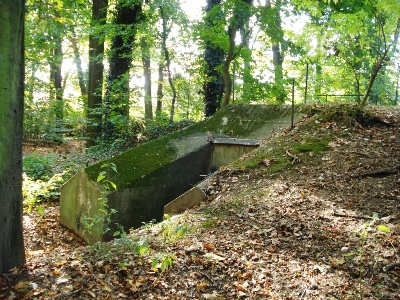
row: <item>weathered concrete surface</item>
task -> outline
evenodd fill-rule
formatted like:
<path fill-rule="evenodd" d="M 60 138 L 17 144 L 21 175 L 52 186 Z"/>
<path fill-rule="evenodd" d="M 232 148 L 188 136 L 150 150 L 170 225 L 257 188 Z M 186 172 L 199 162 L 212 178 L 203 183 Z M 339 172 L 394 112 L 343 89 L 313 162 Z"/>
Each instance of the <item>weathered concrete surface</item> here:
<path fill-rule="evenodd" d="M 211 146 L 205 138 L 203 144 L 186 155 L 182 155 L 169 164 L 133 182 L 129 187 L 112 192 L 106 192 L 97 184 L 92 182 L 83 169 L 62 187 L 61 192 L 60 223 L 73 231 L 91 244 L 100 241 L 106 241 L 112 239 L 112 235 L 118 228 L 116 224 L 122 225 L 126 230 L 139 227 L 144 223 L 153 220 L 158 221 L 162 219 L 164 206 L 171 201 L 192 187 L 192 183 L 199 182 L 209 171 L 211 152 Z M 96 224 L 90 233 L 85 233 L 82 224 L 84 216 L 96 217 L 99 208 L 98 204 L 101 197 L 107 197 L 108 208 L 116 210 L 109 225 L 110 230 L 106 234 L 102 231 L 103 223 Z"/>
<path fill-rule="evenodd" d="M 185 156 L 178 159 L 158 170 L 137 181 L 132 183 L 131 187 L 121 190 L 116 191 L 108 196 L 109 206 L 118 212 L 122 212 L 115 215 L 112 221 L 111 228 L 111 232 L 115 230 L 114 223 L 120 224 L 126 228 L 137 228 L 152 220 L 158 221 L 162 220 L 164 207 L 168 203 L 191 188 L 193 183 L 201 181 L 204 175 L 208 174 L 211 152 L 211 147 L 208 143 Z M 106 234 L 105 239 L 113 237 Z"/>
<path fill-rule="evenodd" d="M 127 232 L 130 228 L 141 226 L 143 222 L 148 222 L 152 220 L 161 220 L 164 212 L 164 206 L 189 190 L 204 177 L 209 171 L 210 166 L 215 168 L 228 163 L 249 151 L 248 146 L 238 149 L 231 149 L 225 145 L 227 149 L 212 149 L 208 139 L 229 138 L 250 138 L 262 140 L 268 136 L 272 130 L 290 126 L 290 108 L 281 106 L 271 106 L 235 105 L 220 111 L 210 118 L 180 131 L 134 148 L 113 158 L 88 167 L 80 172 L 63 186 L 61 190 L 61 202 L 60 223 L 91 243 L 98 241 L 111 239 L 113 231 L 117 229 L 116 223 L 123 226 Z M 83 232 L 83 216 L 94 217 L 99 215 L 99 199 L 105 197 L 109 208 L 118 211 L 113 215 L 110 225 L 111 231 L 105 234 L 103 232 L 104 223 L 100 222 L 92 230 L 91 234 Z M 111 192 L 106 192 L 95 181 L 104 163 L 114 163 L 119 173 L 107 174 L 107 178 L 117 185 L 118 190 Z M 187 202 L 192 200 L 187 200 L 179 202 L 180 207 L 187 208 L 192 205 Z M 211 151 L 215 151 L 213 158 L 214 163 L 211 163 Z M 201 193 L 197 193 L 196 199 L 201 199 Z M 298 113 L 296 119 L 301 118 Z"/>
<path fill-rule="evenodd" d="M 214 171 L 223 166 L 225 166 L 240 158 L 240 157 L 256 148 L 260 145 L 261 141 L 257 140 L 240 139 L 232 138 L 218 138 L 212 141 L 212 148 L 211 155 L 210 170 Z"/>
<path fill-rule="evenodd" d="M 176 214 L 180 213 L 197 205 L 207 198 L 206 194 L 199 186 L 195 186 L 177 198 L 166 205 L 164 207 L 164 214 Z"/>
<path fill-rule="evenodd" d="M 99 199 L 103 196 L 105 192 L 101 186 L 90 180 L 84 170 L 81 170 L 65 184 L 61 187 L 60 210 L 60 223 L 71 230 L 76 234 L 80 236 L 90 243 L 91 243 L 101 240 L 103 233 L 101 229 L 103 228 L 103 222 L 100 221 L 91 233 L 84 232 L 83 222 L 85 216 L 93 216 L 97 214 L 99 209 Z"/>

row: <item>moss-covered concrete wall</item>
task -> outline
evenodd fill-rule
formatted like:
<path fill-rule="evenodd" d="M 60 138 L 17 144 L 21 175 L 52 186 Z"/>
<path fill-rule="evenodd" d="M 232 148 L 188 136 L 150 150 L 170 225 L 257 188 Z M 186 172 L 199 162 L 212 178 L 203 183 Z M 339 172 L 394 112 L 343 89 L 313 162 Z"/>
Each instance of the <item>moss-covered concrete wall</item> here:
<path fill-rule="evenodd" d="M 150 174 L 132 183 L 130 187 L 116 191 L 108 196 L 109 206 L 117 211 L 112 220 L 110 234 L 104 236 L 105 240 L 112 238 L 111 233 L 117 229 L 114 224 L 121 224 L 127 231 L 130 228 L 137 228 L 152 220 L 161 221 L 163 216 L 163 210 L 165 205 L 185 192 L 195 184 L 205 178 L 201 175 L 207 175 L 209 170 L 211 151 L 211 147 L 209 143 L 205 144 L 189 154 L 178 159 Z"/>
<path fill-rule="evenodd" d="M 91 243 L 102 240 L 110 239 L 117 223 L 123 226 L 127 231 L 132 227 L 137 227 L 153 219 L 160 220 L 163 215 L 163 206 L 185 192 L 202 179 L 201 175 L 207 175 L 210 166 L 211 148 L 208 139 L 221 137 L 262 139 L 268 136 L 269 132 L 274 128 L 289 126 L 291 108 L 286 106 L 242 105 L 233 105 L 221 110 L 209 119 L 179 131 L 139 146 L 119 155 L 91 166 L 80 172 L 63 186 L 61 192 L 61 203 L 60 222 Z M 82 216 L 94 217 L 99 214 L 99 198 L 107 198 L 108 209 L 114 209 L 118 212 L 113 215 L 110 226 L 112 231 L 104 236 L 101 232 L 104 224 L 100 224 L 89 233 L 83 233 Z M 116 184 L 117 190 L 113 192 L 105 192 L 96 182 L 99 173 L 104 170 L 103 165 L 113 163 L 118 172 L 106 172 L 107 179 Z"/>
<path fill-rule="evenodd" d="M 93 243 L 102 239 L 103 231 L 103 222 L 99 222 L 90 232 L 85 232 L 83 223 L 85 216 L 92 217 L 99 213 L 99 199 L 103 197 L 105 192 L 101 186 L 89 179 L 85 171 L 86 170 L 81 170 L 65 184 L 61 187 L 60 212 L 60 224 L 72 230 L 76 235 L 80 236 L 90 243 Z"/>

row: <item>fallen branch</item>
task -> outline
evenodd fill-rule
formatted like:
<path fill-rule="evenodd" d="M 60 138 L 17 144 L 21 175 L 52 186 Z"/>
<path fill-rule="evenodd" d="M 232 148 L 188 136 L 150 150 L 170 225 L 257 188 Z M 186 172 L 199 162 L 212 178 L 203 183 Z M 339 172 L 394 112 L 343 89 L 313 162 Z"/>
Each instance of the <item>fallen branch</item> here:
<path fill-rule="evenodd" d="M 384 273 L 385 272 L 388 272 L 396 270 L 400 270 L 400 263 L 394 263 L 389 265 L 388 265 L 383 268 Z"/>
<path fill-rule="evenodd" d="M 336 217 L 350 218 L 357 219 L 364 219 L 369 220 L 373 219 L 372 217 L 358 216 L 354 216 L 345 214 L 333 213 L 332 215 Z"/>
<path fill-rule="evenodd" d="M 285 151 L 286 155 L 292 158 L 293 159 L 291 163 L 292 163 L 292 164 L 296 162 L 300 162 L 301 160 L 296 156 L 290 153 L 288 149 L 286 147 Z"/>
<path fill-rule="evenodd" d="M 372 172 L 365 173 L 351 176 L 353 178 L 372 177 L 384 177 L 399 173 L 400 169 L 400 166 L 396 166 L 395 168 L 389 169 L 380 170 Z"/>

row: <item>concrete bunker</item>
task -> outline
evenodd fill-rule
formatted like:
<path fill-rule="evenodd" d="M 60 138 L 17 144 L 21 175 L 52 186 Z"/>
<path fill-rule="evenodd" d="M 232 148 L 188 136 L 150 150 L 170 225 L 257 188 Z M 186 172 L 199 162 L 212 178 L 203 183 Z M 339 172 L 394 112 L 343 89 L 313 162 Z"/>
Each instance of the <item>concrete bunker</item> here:
<path fill-rule="evenodd" d="M 197 204 L 202 198 L 201 186 L 208 183 L 202 181 L 204 176 L 224 165 L 228 164 L 257 147 L 261 139 L 266 137 L 265 133 L 270 129 L 271 119 L 276 119 L 281 128 L 283 118 L 289 123 L 285 123 L 286 127 L 290 125 L 290 109 L 284 106 L 277 106 L 271 107 L 247 105 L 248 106 L 233 106 L 219 112 L 211 118 L 180 131 L 147 143 L 132 149 L 113 158 L 91 166 L 79 172 L 61 188 L 60 215 L 60 223 L 71 230 L 91 244 L 100 241 L 106 241 L 113 238 L 113 233 L 118 229 L 117 224 L 127 230 L 138 227 L 153 220 L 160 221 L 165 213 L 180 212 Z M 116 166 L 118 173 L 110 172 L 107 179 L 115 183 L 118 188 L 114 191 L 107 191 L 96 180 L 104 165 L 112 162 Z M 108 210 L 112 209 L 116 211 L 111 217 L 108 232 L 104 232 L 105 223 L 103 218 L 99 218 L 105 202 Z M 89 231 L 85 230 L 84 222 L 91 218 L 99 219 Z M 242 122 L 237 122 L 231 117 L 232 113 L 237 114 L 239 109 Z M 251 134 L 257 131 L 261 133 L 256 140 Z M 251 120 L 251 116 L 263 121 L 257 123 Z M 268 123 L 268 128 L 264 131 L 262 127 L 264 123 Z M 262 111 L 264 116 L 257 115 Z M 212 142 L 208 141 L 211 134 Z M 250 135 L 252 139 L 245 138 Z M 231 122 L 236 123 L 233 127 Z"/>

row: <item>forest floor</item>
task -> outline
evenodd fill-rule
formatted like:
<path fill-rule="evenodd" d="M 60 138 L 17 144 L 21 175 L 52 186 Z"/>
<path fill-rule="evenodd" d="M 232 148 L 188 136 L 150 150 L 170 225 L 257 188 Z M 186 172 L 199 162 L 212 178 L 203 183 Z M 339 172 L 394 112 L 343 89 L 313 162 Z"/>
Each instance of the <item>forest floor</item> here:
<path fill-rule="evenodd" d="M 47 205 L 45 213 L 41 216 L 34 211 L 24 214 L 26 261 L 24 268 L 14 269 L 0 277 L 0 299 L 272 299 L 400 299 L 400 247 L 400 114 L 398 110 L 373 109 L 373 113 L 380 122 L 360 123 L 349 117 L 321 121 L 314 117 L 305 118 L 292 130 L 284 130 L 267 139 L 258 151 L 271 152 L 276 138 L 290 145 L 294 142 L 302 143 L 307 138 L 322 139 L 328 135 L 332 137 L 328 148 L 321 154 L 311 150 L 295 154 L 289 145 L 284 151 L 290 163 L 277 173 L 268 172 L 275 159 L 261 159 L 258 167 L 241 169 L 229 168 L 215 179 L 209 190 L 210 199 L 201 205 L 156 225 L 149 224 L 114 242 L 88 246 L 58 224 L 59 202 L 53 202 Z"/>

